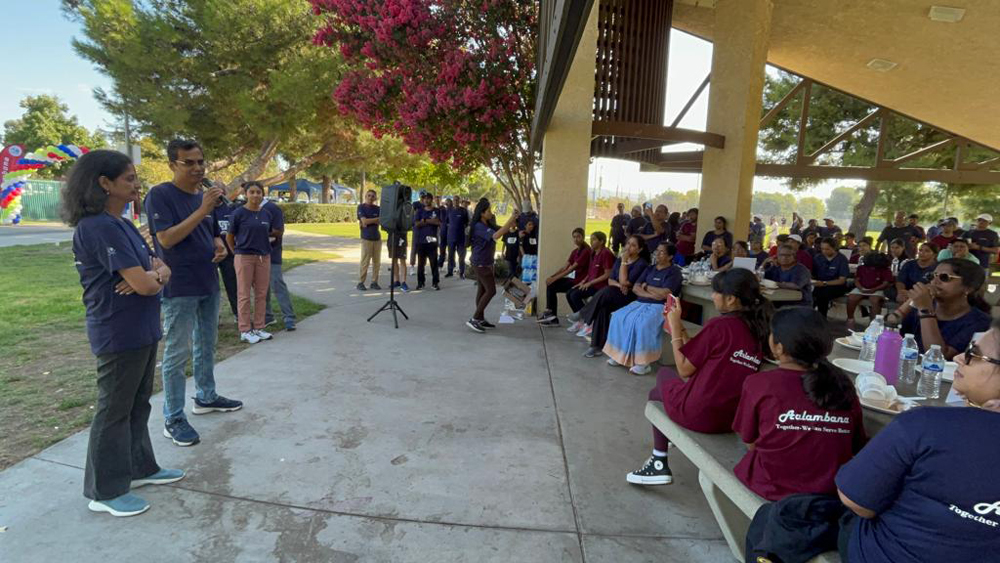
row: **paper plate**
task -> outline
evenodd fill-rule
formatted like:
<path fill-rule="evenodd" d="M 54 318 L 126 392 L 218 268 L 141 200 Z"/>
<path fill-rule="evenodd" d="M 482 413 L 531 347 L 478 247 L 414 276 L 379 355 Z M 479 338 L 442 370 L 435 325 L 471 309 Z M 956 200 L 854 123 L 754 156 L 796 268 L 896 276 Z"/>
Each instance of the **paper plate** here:
<path fill-rule="evenodd" d="M 864 372 L 874 371 L 874 362 L 860 361 L 862 360 L 843 358 L 837 358 L 832 361 L 833 364 L 843 370 L 855 375 Z"/>
<path fill-rule="evenodd" d="M 711 286 L 712 282 L 710 281 L 698 282 L 691 280 L 685 282 L 686 284 L 696 286 Z"/>
<path fill-rule="evenodd" d="M 872 403 L 862 397 L 860 401 L 863 407 L 874 411 L 891 415 L 896 415 L 919 405 L 918 402 L 910 400 L 900 400 L 893 404 L 893 408 L 888 408 L 881 406 L 881 402 L 877 403 Z"/>
<path fill-rule="evenodd" d="M 861 349 L 861 345 L 856 345 L 852 343 L 848 337 L 836 338 L 835 342 L 843 347 L 851 350 L 860 351 Z"/>

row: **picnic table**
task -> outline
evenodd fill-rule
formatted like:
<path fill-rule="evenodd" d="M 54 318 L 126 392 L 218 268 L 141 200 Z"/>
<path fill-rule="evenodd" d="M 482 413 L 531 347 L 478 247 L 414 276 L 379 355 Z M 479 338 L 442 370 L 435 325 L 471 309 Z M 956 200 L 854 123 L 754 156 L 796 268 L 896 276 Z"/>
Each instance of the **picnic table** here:
<path fill-rule="evenodd" d="M 682 285 L 681 299 L 690 303 L 700 305 L 702 309 L 701 325 L 720 314 L 712 302 L 712 285 L 703 285 L 686 282 Z M 762 292 L 765 298 L 773 302 L 796 302 L 802 300 L 802 294 L 799 290 L 779 289 L 766 289 Z"/>

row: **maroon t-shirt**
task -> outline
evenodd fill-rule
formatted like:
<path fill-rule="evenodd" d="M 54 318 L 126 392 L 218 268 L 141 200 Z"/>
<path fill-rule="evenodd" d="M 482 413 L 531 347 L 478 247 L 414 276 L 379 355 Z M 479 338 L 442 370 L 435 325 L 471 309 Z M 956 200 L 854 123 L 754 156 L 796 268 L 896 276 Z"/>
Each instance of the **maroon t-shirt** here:
<path fill-rule="evenodd" d="M 828 411 L 820 408 L 807 397 L 802 385 L 802 372 L 784 369 L 776 369 L 751 375 L 744 382 L 741 399 L 732 427 L 747 444 L 756 444 L 735 467 L 734 473 L 748 488 L 769 501 L 776 501 L 792 494 L 836 494 L 835 476 L 839 468 L 861 449 L 867 440 L 863 424 L 862 408 L 858 400 L 848 411 Z"/>
<path fill-rule="evenodd" d="M 891 282 L 893 278 L 892 273 L 890 268 L 878 268 L 860 265 L 856 273 L 856 284 L 861 291 L 866 291 L 876 287 L 885 282 Z"/>
<path fill-rule="evenodd" d="M 678 253 L 684 256 L 689 256 L 695 254 L 695 245 L 694 241 L 688 241 L 678 240 L 676 246 Z M 697 229 L 697 223 L 685 222 L 680 227 L 679 234 L 695 236 Z"/>
<path fill-rule="evenodd" d="M 574 281 L 578 282 L 582 280 L 588 271 L 591 259 L 591 247 L 584 245 L 586 246 L 575 248 L 571 253 L 568 260 L 569 263 L 576 263 L 575 274 Z"/>
<path fill-rule="evenodd" d="M 613 253 L 607 247 L 603 247 L 599 252 L 591 257 L 587 274 L 584 280 L 589 281 L 597 278 L 603 275 L 605 271 L 613 267 L 616 259 Z M 606 280 L 591 286 L 596 291 L 608 286 L 607 280 Z"/>
<path fill-rule="evenodd" d="M 941 250 L 948 248 L 951 242 L 958 238 L 956 234 L 949 237 L 941 234 L 939 234 L 931 239 L 930 243 L 931 242 L 935 245 Z"/>
<path fill-rule="evenodd" d="M 749 328 L 738 316 L 724 315 L 710 320 L 699 333 L 681 348 L 682 354 L 697 368 L 694 374 L 686 381 L 679 378 L 666 384 L 662 391 L 665 411 L 671 419 L 687 429 L 705 433 L 727 433 L 731 431 L 744 380 L 751 374 L 759 371 L 762 355 L 761 343 L 755 339 Z"/>

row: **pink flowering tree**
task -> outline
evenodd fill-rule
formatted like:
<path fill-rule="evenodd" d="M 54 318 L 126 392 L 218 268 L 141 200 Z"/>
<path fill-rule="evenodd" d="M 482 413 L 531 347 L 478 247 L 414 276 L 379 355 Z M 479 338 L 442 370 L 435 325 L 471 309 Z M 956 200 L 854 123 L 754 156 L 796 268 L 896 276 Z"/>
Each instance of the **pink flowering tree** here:
<path fill-rule="evenodd" d="M 348 66 L 332 95 L 343 113 L 351 115 L 377 136 L 390 134 L 402 138 L 411 152 L 428 154 L 435 162 L 448 162 L 460 171 L 469 171 L 481 165 L 492 171 L 518 207 L 524 198 L 537 202 L 538 192 L 534 177 L 534 157 L 528 145 L 535 92 L 535 43 L 537 3 L 511 0 L 310 0 L 316 13 L 325 17 L 325 24 L 316 33 L 315 42 L 338 49 Z"/>

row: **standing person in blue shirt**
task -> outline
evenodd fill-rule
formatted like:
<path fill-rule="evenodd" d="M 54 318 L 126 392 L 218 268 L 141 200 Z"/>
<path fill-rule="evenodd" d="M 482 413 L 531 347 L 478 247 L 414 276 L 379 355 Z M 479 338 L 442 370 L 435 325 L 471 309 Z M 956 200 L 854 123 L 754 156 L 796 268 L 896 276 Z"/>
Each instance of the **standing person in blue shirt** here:
<path fill-rule="evenodd" d="M 257 182 L 246 183 L 247 203 L 234 211 L 226 241 L 236 254 L 235 265 L 237 275 L 239 299 L 238 304 L 238 328 L 241 334 L 241 341 L 252 344 L 273 338 L 271 334 L 265 331 L 265 313 L 266 295 L 270 280 L 270 271 L 272 218 L 268 210 L 263 207 L 263 187 Z"/>
<path fill-rule="evenodd" d="M 997 561 L 1000 550 L 1000 486 L 997 482 L 997 469 L 1000 465 L 1000 448 L 996 447 L 996 438 L 1000 433 L 1000 412 L 993 410 L 1000 399 L 1000 321 L 995 320 L 988 332 L 954 358 L 958 364 L 953 389 L 966 400 L 966 407 L 920 407 L 898 415 L 837 473 L 836 482 L 840 498 L 853 513 L 841 520 L 839 547 L 842 561 L 846 563 L 881 563 Z"/>
<path fill-rule="evenodd" d="M 227 248 L 227 257 L 219 262 L 218 266 L 225 289 L 227 297 L 234 319 L 238 317 L 237 290 L 237 282 L 234 264 L 234 254 L 232 248 Z M 221 237 L 225 243 L 233 211 L 244 203 L 237 199 L 243 192 L 243 187 L 239 186 L 233 191 L 228 198 L 222 201 L 213 212 L 213 216 L 218 226 Z"/>
<path fill-rule="evenodd" d="M 162 369 L 165 426 L 163 434 L 179 446 L 189 446 L 200 442 L 199 434 L 189 425 L 184 413 L 185 391 L 185 366 L 190 356 L 197 394 L 194 401 L 193 414 L 238 411 L 244 404 L 217 394 L 214 373 L 214 356 L 217 337 L 219 306 L 219 287 L 216 263 L 225 258 L 227 252 L 212 214 L 223 192 L 218 186 L 203 190 L 201 183 L 205 176 L 206 166 L 201 146 L 196 142 L 188 140 L 173 140 L 167 146 L 169 166 L 174 175 L 173 181 L 154 186 L 146 196 L 145 207 L 153 240 L 159 254 L 172 271 L 171 279 L 164 287 L 162 299 L 163 329 L 165 340 Z"/>
<path fill-rule="evenodd" d="M 456 197 L 457 204 L 448 206 L 447 224 L 448 268 L 445 278 L 454 276 L 456 251 L 459 259 L 458 266 L 460 279 L 465 279 L 466 234 L 465 230 L 469 224 L 469 217 L 468 210 L 461 204 L 461 200 Z"/>
<path fill-rule="evenodd" d="M 296 318 L 290 293 L 283 278 L 282 265 L 282 250 L 284 227 L 284 216 L 280 206 L 271 200 L 265 199 L 262 206 L 271 216 L 271 240 L 270 283 L 266 293 L 265 306 L 265 326 L 273 324 L 274 320 L 271 304 L 271 292 L 275 293 L 282 313 L 284 326 L 286 331 L 296 331 Z M 262 188 L 266 198 L 268 192 L 268 188 Z M 260 182 L 250 182 L 259 186 L 261 186 Z"/>
<path fill-rule="evenodd" d="M 97 362 L 98 399 L 90 432 L 84 479 L 84 497 L 91 499 L 88 508 L 95 512 L 107 512 L 115 516 L 132 516 L 149 510 L 149 503 L 129 491 L 144 485 L 172 483 L 184 478 L 184 472 L 176 469 L 162 469 L 156 462 L 148 430 L 148 422 L 158 346 L 161 336 L 159 291 L 171 280 L 171 269 L 155 257 L 134 225 L 120 216 L 126 204 L 137 199 L 139 186 L 134 167 L 127 156 L 113 151 L 96 150 L 82 156 L 73 167 L 62 193 L 62 215 L 67 224 L 74 226 L 73 251 L 83 291 L 88 338 Z"/>
<path fill-rule="evenodd" d="M 495 329 L 495 325 L 485 320 L 485 310 L 496 293 L 496 286 L 494 272 L 496 241 L 506 235 L 511 229 L 515 228 L 519 214 L 516 209 L 503 227 L 497 227 L 488 199 L 484 197 L 479 200 L 473 212 L 470 232 L 472 249 L 471 264 L 475 270 L 477 286 L 476 307 L 473 317 L 466 322 L 466 326 L 477 333 L 484 333 L 486 329 Z"/>
<path fill-rule="evenodd" d="M 442 269 L 445 265 L 446 261 L 448 244 L 448 229 L 449 209 L 453 207 L 453 203 L 451 198 L 446 198 L 438 208 L 441 224 L 439 228 L 438 239 L 439 254 L 437 263 L 438 269 Z"/>
<path fill-rule="evenodd" d="M 847 284 L 847 279 L 850 274 L 848 259 L 838 251 L 836 243 L 832 237 L 826 237 L 821 240 L 819 252 L 815 255 L 812 272 L 813 278 L 816 282 L 813 288 L 813 298 L 818 312 L 826 319 L 832 301 L 849 293 L 850 289 Z"/>
<path fill-rule="evenodd" d="M 357 214 L 362 242 L 359 278 L 357 289 L 361 291 L 366 291 L 365 283 L 370 263 L 373 268 L 373 272 L 371 288 L 375 290 L 380 290 L 378 279 L 380 270 L 381 236 L 379 229 L 379 222 L 380 206 L 376 205 L 376 191 L 369 189 L 365 195 L 365 202 L 358 205 Z"/>
<path fill-rule="evenodd" d="M 433 195 L 425 191 L 421 193 L 422 207 L 415 213 L 414 222 L 416 229 L 414 244 L 417 248 L 418 255 L 417 290 L 424 288 L 426 280 L 425 268 L 429 260 L 432 277 L 432 284 L 435 290 L 440 290 L 439 283 L 439 271 L 437 263 L 438 251 L 437 236 L 441 222 L 439 210 L 433 204 Z"/>

